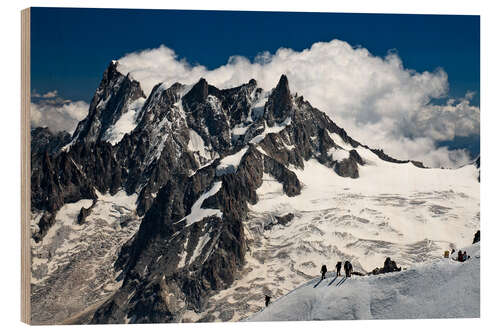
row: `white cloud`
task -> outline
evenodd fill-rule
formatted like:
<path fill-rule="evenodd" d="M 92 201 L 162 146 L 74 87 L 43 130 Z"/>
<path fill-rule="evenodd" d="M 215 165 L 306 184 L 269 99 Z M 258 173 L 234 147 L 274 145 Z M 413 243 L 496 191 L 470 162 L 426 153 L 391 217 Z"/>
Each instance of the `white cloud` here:
<path fill-rule="evenodd" d="M 78 101 L 72 102 L 64 101 L 64 103 L 31 103 L 31 127 L 48 127 L 49 130 L 54 133 L 61 131 L 68 131 L 71 135 L 76 128 L 79 121 L 83 119 L 88 113 L 89 105 L 83 101 Z"/>
<path fill-rule="evenodd" d="M 262 52 L 253 61 L 239 56 L 231 56 L 225 65 L 212 70 L 200 65 L 191 65 L 184 60 L 178 58 L 174 51 L 164 46 L 129 54 L 119 60 L 119 70 L 124 74 L 129 73 L 140 82 L 147 95 L 158 82 L 192 84 L 204 76 L 209 83 L 221 88 L 231 87 L 247 82 L 251 78 L 256 79 L 259 85 L 266 90 L 273 89 L 282 73 L 288 76 L 291 90 L 303 95 L 314 106 L 327 113 L 338 125 L 343 127 L 356 139 L 371 146 L 380 148 L 397 158 L 421 160 L 428 165 L 435 166 L 441 165 L 452 166 L 467 160 L 464 151 L 449 151 L 444 148 L 437 149 L 435 142 L 441 140 L 452 140 L 456 135 L 463 136 L 479 133 L 479 108 L 470 104 L 471 92 L 458 101 L 451 100 L 445 105 L 432 104 L 432 99 L 446 97 L 448 90 L 448 76 L 442 69 L 421 73 L 404 68 L 398 55 L 391 51 L 383 58 L 374 56 L 366 49 L 352 46 L 342 41 L 334 40 L 328 43 L 320 42 L 300 52 L 284 48 L 279 49 L 276 53 Z"/>
<path fill-rule="evenodd" d="M 33 90 L 31 94 L 31 97 L 36 98 L 54 98 L 58 96 L 58 91 L 56 90 L 50 91 L 44 94 L 41 94 L 39 93 L 35 90 Z"/>
<path fill-rule="evenodd" d="M 44 98 L 54 98 L 58 95 L 58 91 L 56 90 L 52 91 L 50 91 L 46 93 L 43 95 L 41 96 Z"/>

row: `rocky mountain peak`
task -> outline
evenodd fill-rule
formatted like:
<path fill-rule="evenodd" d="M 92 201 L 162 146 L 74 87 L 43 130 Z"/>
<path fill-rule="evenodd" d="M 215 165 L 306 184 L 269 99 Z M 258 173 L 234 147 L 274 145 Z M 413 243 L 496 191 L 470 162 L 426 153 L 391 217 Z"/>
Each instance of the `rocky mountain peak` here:
<path fill-rule="evenodd" d="M 122 75 L 117 69 L 118 65 L 118 61 L 114 60 L 112 60 L 108 65 L 108 66 L 103 74 L 103 78 L 101 82 L 101 85 L 110 82 L 114 81 Z"/>
<path fill-rule="evenodd" d="M 285 74 L 282 74 L 276 88 L 275 89 L 280 92 L 282 92 L 285 94 L 290 94 L 288 80 Z"/>
<path fill-rule="evenodd" d="M 268 126 L 273 126 L 277 122 L 279 123 L 284 121 L 290 114 L 293 105 L 292 98 L 290 91 L 287 77 L 283 74 L 280 79 L 277 85 L 274 89 L 268 101 L 265 106 L 266 118 Z"/>
<path fill-rule="evenodd" d="M 207 82 L 204 78 L 201 78 L 192 88 L 186 95 L 185 98 L 188 103 L 198 102 L 201 103 L 207 99 L 208 95 L 209 86 Z"/>
<path fill-rule="evenodd" d="M 122 115 L 128 111 L 132 103 L 141 98 L 146 97 L 142 90 L 139 82 L 135 80 L 129 75 L 124 75 L 118 71 L 118 61 L 111 61 L 104 73 L 102 79 L 89 107 L 89 115 L 79 123 L 73 135 L 73 141 L 91 142 L 95 142 L 102 139 L 106 131 L 119 120 Z"/>

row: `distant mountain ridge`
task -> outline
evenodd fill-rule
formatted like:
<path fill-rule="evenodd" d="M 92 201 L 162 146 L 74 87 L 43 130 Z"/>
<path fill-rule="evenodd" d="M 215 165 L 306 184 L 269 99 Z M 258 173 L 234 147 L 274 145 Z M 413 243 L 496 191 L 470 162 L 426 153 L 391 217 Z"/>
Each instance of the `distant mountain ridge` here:
<path fill-rule="evenodd" d="M 36 127 L 31 129 L 31 154 L 38 154 L 46 151 L 50 154 L 54 154 L 71 141 L 71 135 L 65 131 L 56 133 L 52 133 L 47 127 Z"/>

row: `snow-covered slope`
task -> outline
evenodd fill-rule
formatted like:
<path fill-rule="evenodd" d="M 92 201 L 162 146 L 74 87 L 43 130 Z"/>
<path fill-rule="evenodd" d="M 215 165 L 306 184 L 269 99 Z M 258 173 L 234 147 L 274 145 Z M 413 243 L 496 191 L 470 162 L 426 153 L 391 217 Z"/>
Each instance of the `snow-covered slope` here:
<path fill-rule="evenodd" d="M 404 271 L 374 276 L 354 276 L 350 278 L 328 276 L 325 280 L 313 279 L 272 303 L 269 307 L 249 318 L 250 321 L 277 321 L 322 320 L 377 319 L 455 318 L 469 318 L 480 317 L 480 245 L 476 244 L 466 249 L 471 258 L 463 263 L 448 259 L 438 259 L 428 263 L 417 264 Z"/>
<path fill-rule="evenodd" d="M 222 291 L 211 299 L 207 310 L 203 315 L 211 313 L 219 320 L 242 320 L 262 307 L 264 294 L 280 297 L 317 275 L 323 263 L 331 270 L 338 260 L 351 260 L 356 271 L 368 272 L 382 265 L 387 255 L 404 267 L 440 258 L 445 250 L 462 247 L 471 243 L 474 233 L 479 227 L 479 184 L 477 180 L 478 170 L 471 164 L 455 170 L 418 168 L 411 163 L 399 164 L 383 161 L 367 149 L 358 146 L 357 150 L 367 164 L 359 167 L 360 177 L 355 179 L 337 175 L 333 170 L 312 159 L 304 163 L 304 169 L 292 168 L 303 185 L 301 194 L 294 197 L 285 196 L 281 183 L 266 173 L 262 186 L 257 191 L 259 201 L 250 208 L 250 216 L 245 225 L 250 250 L 247 254 L 246 264 L 240 278 L 235 281 L 230 288 Z M 276 218 L 290 213 L 294 215 L 293 219 L 285 225 L 276 224 Z"/>
<path fill-rule="evenodd" d="M 124 191 L 120 191 L 113 196 L 106 194 L 99 194 L 95 204 L 90 200 L 81 200 L 77 202 L 65 204 L 57 213 L 54 225 L 43 240 L 37 243 L 32 240 L 32 277 L 31 281 L 32 291 L 31 299 L 32 303 L 32 319 L 34 324 L 53 323 L 60 322 L 108 296 L 121 286 L 121 279 L 116 279 L 121 273 L 115 271 L 113 266 L 121 246 L 137 232 L 140 224 L 140 220 L 135 211 L 136 194 L 128 196 Z M 82 207 L 91 210 L 83 223 L 78 224 L 78 216 Z M 36 220 L 41 216 L 37 213 L 32 221 L 32 228 L 36 228 Z"/>
<path fill-rule="evenodd" d="M 255 80 L 231 89 L 219 89 L 202 78 L 192 86 L 158 83 L 146 99 L 138 82 L 116 68 L 113 61 L 104 74 L 86 119 L 80 123 L 71 144 L 52 155 L 36 154 L 32 157 L 33 261 L 33 298 L 39 322 L 54 322 L 93 306 L 86 323 L 133 323 L 187 321 L 239 320 L 259 311 L 264 293 L 279 297 L 316 276 L 322 264 L 332 267 L 337 260 L 351 260 L 356 271 L 370 271 L 388 255 L 404 267 L 442 256 L 442 250 L 469 244 L 479 226 L 479 193 L 478 170 L 474 164 L 455 170 L 426 169 L 417 162 L 397 160 L 352 138 L 328 116 L 288 89 L 288 79 L 283 74 L 274 89 L 265 93 Z M 129 216 L 133 223 L 122 228 L 120 218 Z M 69 307 L 63 307 L 66 298 L 78 299 Z M 102 262 L 101 248 L 110 249 Z M 112 280 L 121 270 L 124 279 Z M 116 194 L 104 199 L 99 193 Z M 124 211 L 115 212 L 115 207 L 126 207 Z M 103 268 L 94 276 L 93 267 Z M 84 224 L 78 216 L 88 215 Z"/>

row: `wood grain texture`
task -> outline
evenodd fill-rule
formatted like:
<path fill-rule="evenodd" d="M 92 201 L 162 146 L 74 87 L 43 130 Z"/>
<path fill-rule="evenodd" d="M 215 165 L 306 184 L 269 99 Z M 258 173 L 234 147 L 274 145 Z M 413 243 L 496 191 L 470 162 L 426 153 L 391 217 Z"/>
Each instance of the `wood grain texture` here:
<path fill-rule="evenodd" d="M 30 234 L 30 213 L 31 209 L 30 204 L 30 136 L 30 41 L 30 7 L 21 11 L 21 110 L 21 321 L 30 325 L 31 319 L 30 294 L 31 263 Z"/>

